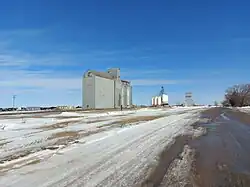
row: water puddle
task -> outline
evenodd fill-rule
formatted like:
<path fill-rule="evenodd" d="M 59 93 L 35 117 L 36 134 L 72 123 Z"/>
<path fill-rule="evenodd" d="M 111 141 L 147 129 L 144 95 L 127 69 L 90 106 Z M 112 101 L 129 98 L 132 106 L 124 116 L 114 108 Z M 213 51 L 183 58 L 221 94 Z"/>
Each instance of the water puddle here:
<path fill-rule="evenodd" d="M 216 131 L 219 125 L 220 124 L 214 123 L 207 123 L 209 124 L 203 123 L 205 124 L 201 124 L 200 126 L 206 128 L 208 132 L 211 131 Z"/>

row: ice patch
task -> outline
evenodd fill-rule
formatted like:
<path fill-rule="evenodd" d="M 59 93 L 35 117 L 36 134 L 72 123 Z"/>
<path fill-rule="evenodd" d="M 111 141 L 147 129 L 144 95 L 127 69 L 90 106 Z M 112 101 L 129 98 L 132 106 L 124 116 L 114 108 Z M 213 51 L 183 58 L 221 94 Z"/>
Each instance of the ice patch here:
<path fill-rule="evenodd" d="M 222 117 L 226 120 L 231 120 L 223 113 L 222 112 L 221 117 Z"/>

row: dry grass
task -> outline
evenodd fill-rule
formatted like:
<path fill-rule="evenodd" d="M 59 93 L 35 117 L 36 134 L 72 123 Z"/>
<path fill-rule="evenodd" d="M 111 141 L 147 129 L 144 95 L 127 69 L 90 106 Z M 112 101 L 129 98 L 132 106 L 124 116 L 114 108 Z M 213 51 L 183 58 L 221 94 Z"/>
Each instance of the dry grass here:
<path fill-rule="evenodd" d="M 53 117 L 53 118 L 60 119 L 72 119 L 83 118 L 83 116 L 57 116 Z M 42 117 L 45 118 L 51 118 L 50 116 L 46 117 Z"/>
<path fill-rule="evenodd" d="M 51 135 L 48 139 L 49 140 L 57 140 L 51 145 L 50 149 L 55 147 L 52 146 L 56 146 L 55 149 L 57 149 L 57 146 L 60 145 L 65 145 L 65 146 L 73 142 L 74 142 L 81 137 L 82 134 L 79 133 L 82 131 L 64 131 L 62 132 L 58 132 Z"/>
<path fill-rule="evenodd" d="M 88 124 L 102 122 L 107 120 L 100 119 L 99 120 L 87 121 L 86 123 Z"/>
<path fill-rule="evenodd" d="M 48 139 L 52 140 L 50 139 L 65 138 L 75 138 L 79 137 L 79 131 L 62 131 L 64 132 L 59 132 L 52 134 L 53 135 L 48 138 Z"/>
<path fill-rule="evenodd" d="M 156 116 L 140 116 L 129 118 L 125 118 L 121 120 L 117 121 L 117 123 L 124 124 L 133 123 L 145 121 L 150 121 L 160 118 L 164 117 L 164 115 L 160 115 Z"/>
<path fill-rule="evenodd" d="M 2 172 L 2 174 L 5 174 L 3 173 L 9 171 L 13 169 L 18 169 L 26 166 L 33 165 L 40 163 L 42 161 L 39 159 L 35 159 L 30 161 L 28 160 L 24 160 L 20 161 L 10 164 L 9 164 L 5 166 L 0 166 L 0 172 Z"/>
<path fill-rule="evenodd" d="M 25 166 L 37 164 L 41 162 L 39 159 L 34 159 L 36 160 L 31 161 L 26 164 L 25 165 Z"/>
<path fill-rule="evenodd" d="M 116 121 L 112 123 L 111 124 L 98 126 L 98 128 L 101 128 L 107 126 L 122 126 L 131 124 L 135 124 L 136 126 L 136 123 L 141 122 L 150 121 L 164 117 L 166 116 L 164 115 L 159 115 L 155 116 L 139 116 L 127 118 L 124 118 L 118 121 Z"/>
<path fill-rule="evenodd" d="M 98 119 L 94 120 L 85 122 L 88 124 L 101 122 L 106 121 L 107 121 L 107 119 Z M 122 115 L 117 115 L 114 117 L 122 117 L 127 116 L 129 115 L 125 115 L 121 114 Z"/>
<path fill-rule="evenodd" d="M 70 125 L 71 124 L 72 124 L 82 121 L 80 120 L 71 120 L 73 121 L 61 122 L 50 125 L 43 126 L 36 129 L 48 130 L 51 130 L 60 128 L 64 128 Z"/>

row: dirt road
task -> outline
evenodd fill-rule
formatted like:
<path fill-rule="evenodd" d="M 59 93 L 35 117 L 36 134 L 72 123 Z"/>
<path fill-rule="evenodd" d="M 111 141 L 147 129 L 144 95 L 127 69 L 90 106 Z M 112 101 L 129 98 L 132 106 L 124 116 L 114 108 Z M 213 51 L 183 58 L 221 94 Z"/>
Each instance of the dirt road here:
<path fill-rule="evenodd" d="M 211 120 L 207 123 L 197 125 L 207 128 L 207 134 L 196 140 L 190 142 L 189 145 L 195 150 L 195 154 L 192 172 L 190 176 L 194 176 L 192 181 L 196 186 L 205 187 L 227 187 L 231 186 L 246 187 L 250 186 L 250 115 L 230 109 L 214 108 L 203 112 L 202 118 L 207 118 Z"/>
<path fill-rule="evenodd" d="M 204 134 L 195 139 L 187 135 L 178 137 L 175 142 L 171 147 L 167 147 L 161 155 L 161 158 L 155 171 L 151 175 L 142 185 L 146 187 L 151 186 L 158 186 L 163 187 L 167 186 L 176 187 L 244 187 L 250 187 L 250 115 L 233 109 L 219 108 L 211 108 L 201 113 L 200 120 L 192 126 L 197 129 L 204 128 Z"/>

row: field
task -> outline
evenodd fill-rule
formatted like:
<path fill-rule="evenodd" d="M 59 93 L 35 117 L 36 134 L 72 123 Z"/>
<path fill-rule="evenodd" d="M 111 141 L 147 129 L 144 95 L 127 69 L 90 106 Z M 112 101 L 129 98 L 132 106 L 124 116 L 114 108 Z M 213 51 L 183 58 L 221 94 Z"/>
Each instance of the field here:
<path fill-rule="evenodd" d="M 21 187 L 34 186 L 40 187 L 83 186 L 107 186 L 111 187 L 128 186 L 184 186 L 197 186 L 201 187 L 212 186 L 250 186 L 250 177 L 246 172 L 250 172 L 250 164 L 249 160 L 250 148 L 249 143 L 250 123 L 249 110 L 245 108 L 194 107 L 164 108 L 153 109 L 147 108 L 135 110 L 117 111 L 66 112 L 0 115 L 0 187 L 15 186 Z"/>
<path fill-rule="evenodd" d="M 175 137 L 187 133 L 195 133 L 189 125 L 198 120 L 199 111 L 205 110 L 201 108 L 176 108 L 172 109 L 147 109 L 94 113 L 96 112 L 64 112 L 56 114 L 47 114 L 43 115 L 39 114 L 6 115 L 0 116 L 0 172 L 1 176 L 0 185 L 3 186 L 8 183 L 8 187 L 17 185 L 22 186 L 42 186 L 42 184 L 46 186 L 66 185 L 77 183 L 88 186 L 100 184 L 110 186 L 115 185 L 119 186 L 123 183 L 140 183 L 142 178 L 152 165 L 156 164 L 156 158 L 167 145 L 173 141 Z M 124 176 L 122 180 L 118 180 L 114 175 Z M 49 181 L 46 176 L 52 176 Z"/>

